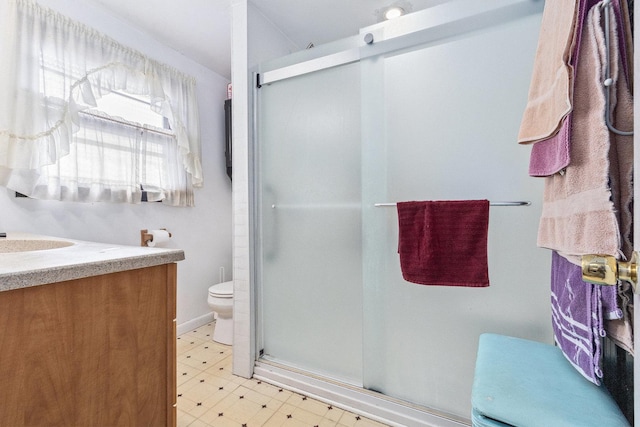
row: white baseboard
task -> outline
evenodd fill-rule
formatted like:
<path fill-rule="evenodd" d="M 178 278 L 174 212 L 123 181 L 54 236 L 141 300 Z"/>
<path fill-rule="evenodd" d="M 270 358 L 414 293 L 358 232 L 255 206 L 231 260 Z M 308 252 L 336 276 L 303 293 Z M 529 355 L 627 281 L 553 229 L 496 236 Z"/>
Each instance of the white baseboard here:
<path fill-rule="evenodd" d="M 189 332 L 209 323 L 213 322 L 214 318 L 214 314 L 215 313 L 211 312 L 204 315 L 188 321 L 177 325 L 177 335 L 179 336 L 185 333 Z"/>

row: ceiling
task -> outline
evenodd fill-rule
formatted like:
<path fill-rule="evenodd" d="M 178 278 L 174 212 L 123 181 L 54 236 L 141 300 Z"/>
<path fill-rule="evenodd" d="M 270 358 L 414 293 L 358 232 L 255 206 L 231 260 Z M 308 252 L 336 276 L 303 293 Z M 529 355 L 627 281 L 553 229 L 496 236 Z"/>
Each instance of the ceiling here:
<path fill-rule="evenodd" d="M 157 40 L 230 80 L 231 73 L 231 0 L 188 0 L 184 1 L 158 0 L 91 0 L 101 8 L 125 21 Z M 391 5 L 398 5 L 411 13 L 449 0 L 249 0 L 265 17 L 276 25 L 294 44 L 303 49 L 311 43 L 317 45 L 356 34 L 360 28 L 377 23 L 382 10 Z"/>

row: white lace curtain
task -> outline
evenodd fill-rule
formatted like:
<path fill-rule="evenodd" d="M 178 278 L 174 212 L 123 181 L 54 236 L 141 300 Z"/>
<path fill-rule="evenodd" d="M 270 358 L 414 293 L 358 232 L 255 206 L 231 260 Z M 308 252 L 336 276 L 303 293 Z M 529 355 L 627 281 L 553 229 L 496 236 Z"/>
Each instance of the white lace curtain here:
<path fill-rule="evenodd" d="M 150 200 L 161 200 L 168 205 L 193 206 L 193 187 L 201 186 L 203 181 L 201 165 L 198 113 L 194 79 L 122 45 L 98 32 L 27 0 L 2 0 L 0 8 L 0 24 L 3 34 L 0 40 L 0 185 L 35 198 L 71 201 L 104 201 L 137 203 L 141 200 L 141 184 L 148 193 Z M 88 114 L 100 98 L 113 91 L 137 96 L 149 101 L 150 109 L 166 118 L 170 130 L 149 128 L 104 114 Z"/>

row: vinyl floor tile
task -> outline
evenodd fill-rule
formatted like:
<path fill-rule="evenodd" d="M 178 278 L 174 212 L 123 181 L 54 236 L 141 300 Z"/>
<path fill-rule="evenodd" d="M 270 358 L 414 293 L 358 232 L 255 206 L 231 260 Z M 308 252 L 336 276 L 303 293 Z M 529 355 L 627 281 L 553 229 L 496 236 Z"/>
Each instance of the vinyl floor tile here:
<path fill-rule="evenodd" d="M 333 406 L 255 379 L 246 379 L 232 374 L 232 347 L 217 343 L 211 340 L 216 322 L 211 323 L 179 336 L 177 343 L 177 419 L 179 427 L 363 427 L 384 427 L 385 425 Z"/>

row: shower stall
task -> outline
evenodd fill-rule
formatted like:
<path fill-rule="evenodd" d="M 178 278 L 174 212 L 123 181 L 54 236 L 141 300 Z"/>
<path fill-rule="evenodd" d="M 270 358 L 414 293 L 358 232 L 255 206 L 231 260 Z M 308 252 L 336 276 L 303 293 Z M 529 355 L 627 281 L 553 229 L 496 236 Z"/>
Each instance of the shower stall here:
<path fill-rule="evenodd" d="M 253 206 L 255 233 L 253 252 L 256 279 L 257 349 L 256 376 L 400 425 L 466 425 L 470 417 L 470 398 L 478 336 L 487 331 L 551 343 L 552 339 L 549 296 L 550 252 L 535 247 L 543 182 L 527 176 L 529 149 L 516 143 L 521 114 L 526 102 L 543 3 L 529 0 L 457 0 L 361 30 L 358 35 L 262 64 L 256 73 Z M 487 199 L 493 202 L 528 202 L 532 204 L 490 207 L 488 246 L 490 287 L 472 288 L 419 285 L 403 281 L 398 258 L 398 217 L 393 202 L 413 200 L 448 200 Z"/>

